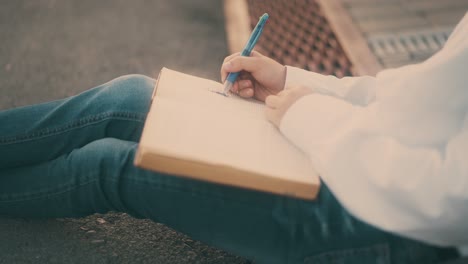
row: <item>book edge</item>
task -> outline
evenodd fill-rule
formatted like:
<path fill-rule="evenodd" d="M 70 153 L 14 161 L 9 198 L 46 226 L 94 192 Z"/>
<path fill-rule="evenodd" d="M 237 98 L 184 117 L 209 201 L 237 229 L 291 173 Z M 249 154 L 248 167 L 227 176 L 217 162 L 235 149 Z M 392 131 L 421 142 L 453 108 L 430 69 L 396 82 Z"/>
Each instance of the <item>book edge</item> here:
<path fill-rule="evenodd" d="M 155 153 L 144 148 L 139 148 L 135 160 L 135 166 L 162 173 L 214 183 L 260 191 L 309 200 L 314 200 L 318 193 L 320 186 L 320 181 L 316 183 L 308 183 L 291 181 L 237 168 L 219 164 L 213 164 L 201 161 L 187 159 Z"/>

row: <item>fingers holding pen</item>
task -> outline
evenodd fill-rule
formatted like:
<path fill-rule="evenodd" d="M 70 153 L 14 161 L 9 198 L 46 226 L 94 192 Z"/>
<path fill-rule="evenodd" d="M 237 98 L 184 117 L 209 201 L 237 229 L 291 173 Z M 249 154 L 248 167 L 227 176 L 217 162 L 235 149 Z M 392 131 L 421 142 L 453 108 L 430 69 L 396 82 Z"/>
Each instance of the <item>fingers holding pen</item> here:
<path fill-rule="evenodd" d="M 223 60 L 223 64 L 228 62 L 229 61 L 230 61 L 235 58 L 241 56 L 241 53 L 239 52 L 235 52 L 237 53 L 234 53 L 228 56 Z M 264 55 L 261 55 L 258 51 L 254 50 L 253 50 L 248 57 L 260 57 Z"/>
<path fill-rule="evenodd" d="M 234 53 L 230 59 L 226 58 L 226 59 L 221 68 L 221 78 L 223 82 L 224 82 L 227 76 L 230 72 L 236 72 L 245 71 L 251 73 L 252 73 L 258 70 L 260 66 L 258 62 L 259 58 L 257 57 L 252 57 L 240 56 L 238 53 L 235 57 L 234 55 L 233 57 Z"/>
<path fill-rule="evenodd" d="M 250 55 L 252 57 L 262 57 L 265 55 L 263 55 L 259 52 L 255 50 L 253 50 Z"/>
<path fill-rule="evenodd" d="M 236 52 L 226 57 L 223 61 L 223 63 L 220 70 L 221 78 L 222 82 L 224 82 L 229 72 L 225 72 L 227 71 L 224 69 L 224 64 L 225 64 L 231 60 L 235 57 L 240 56 L 241 53 L 240 52 Z"/>
<path fill-rule="evenodd" d="M 243 71 L 241 71 L 236 81 L 235 82 L 235 87 L 233 87 L 232 91 L 236 93 L 240 92 L 242 90 L 250 88 L 253 89 L 254 87 L 254 86 L 251 74 L 247 72 Z"/>
<path fill-rule="evenodd" d="M 245 88 L 247 89 L 243 89 L 238 92 L 239 96 L 240 96 L 244 98 L 250 98 L 254 96 L 254 92 L 253 88 Z"/>
<path fill-rule="evenodd" d="M 224 59 L 223 64 L 229 61 L 233 58 L 239 56 L 240 56 L 241 53 L 239 52 L 235 52 L 237 53 L 234 53 L 228 56 Z"/>
<path fill-rule="evenodd" d="M 240 79 L 242 80 L 238 80 L 235 82 L 231 91 L 234 93 L 235 93 L 244 98 L 249 98 L 253 96 L 254 94 L 254 89 L 253 82 L 249 79 Z"/>

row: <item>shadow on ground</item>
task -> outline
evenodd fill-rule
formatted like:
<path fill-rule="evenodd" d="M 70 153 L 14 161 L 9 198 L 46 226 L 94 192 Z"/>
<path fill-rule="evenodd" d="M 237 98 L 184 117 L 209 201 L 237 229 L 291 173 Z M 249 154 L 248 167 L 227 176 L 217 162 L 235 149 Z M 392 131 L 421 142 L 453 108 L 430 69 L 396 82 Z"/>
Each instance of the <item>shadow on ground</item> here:
<path fill-rule="evenodd" d="M 81 92 L 124 74 L 137 73 L 153 76 L 164 66 L 180 71 L 214 79 L 218 79 L 218 69 L 226 53 L 222 6 L 222 0 L 164 0 L 154 1 L 136 0 L 132 1 L 118 0 L 111 1 L 75 0 L 18 0 L 14 1 L 3 1 L 0 5 L 0 33 L 2 40 L 0 47 L 0 109 L 4 109 L 62 98 Z M 138 220 L 121 213 L 112 213 L 104 215 L 95 215 L 80 219 L 27 220 L 0 218 L 0 263 L 248 263 L 248 261 L 197 242 L 162 225 L 146 220 Z"/>

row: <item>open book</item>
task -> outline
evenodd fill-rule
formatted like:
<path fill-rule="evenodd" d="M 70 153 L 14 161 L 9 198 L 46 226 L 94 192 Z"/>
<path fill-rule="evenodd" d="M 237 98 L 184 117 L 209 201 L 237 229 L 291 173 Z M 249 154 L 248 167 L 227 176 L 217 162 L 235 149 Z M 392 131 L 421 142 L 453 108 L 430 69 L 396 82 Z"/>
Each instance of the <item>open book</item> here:
<path fill-rule="evenodd" d="M 215 91 L 222 92 L 223 85 L 217 82 L 162 68 L 153 95 L 153 99 L 135 159 L 136 166 L 160 172 L 212 182 L 306 199 L 314 199 L 317 194 L 320 182 L 318 177 L 305 154 L 288 142 L 274 126 L 265 119 L 264 104 L 255 100 L 246 100 L 234 95 L 227 97 Z"/>

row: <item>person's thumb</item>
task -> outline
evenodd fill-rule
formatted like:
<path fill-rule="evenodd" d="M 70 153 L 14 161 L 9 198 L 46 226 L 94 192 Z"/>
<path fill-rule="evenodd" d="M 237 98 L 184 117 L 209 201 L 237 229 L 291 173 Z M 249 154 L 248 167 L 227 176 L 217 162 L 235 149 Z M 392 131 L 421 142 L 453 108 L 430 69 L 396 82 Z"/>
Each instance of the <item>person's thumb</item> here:
<path fill-rule="evenodd" d="M 258 62 L 258 58 L 254 57 L 239 56 L 223 64 L 223 69 L 228 72 L 241 72 L 239 71 L 255 72 L 259 67 Z"/>

